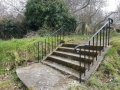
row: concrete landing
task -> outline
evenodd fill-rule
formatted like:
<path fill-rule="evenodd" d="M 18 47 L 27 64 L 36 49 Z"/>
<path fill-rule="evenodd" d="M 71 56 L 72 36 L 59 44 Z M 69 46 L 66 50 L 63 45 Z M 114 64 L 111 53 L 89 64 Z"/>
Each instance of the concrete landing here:
<path fill-rule="evenodd" d="M 67 90 L 68 82 L 69 84 L 72 80 L 73 83 L 73 79 L 71 79 L 71 80 L 66 77 L 68 76 L 61 73 L 56 70 L 53 69 L 48 66 L 44 65 L 40 63 L 36 63 L 38 64 L 34 64 L 30 66 L 22 68 L 16 70 L 16 72 L 21 81 L 23 81 L 23 83 L 29 88 L 27 89 L 34 90 Z"/>

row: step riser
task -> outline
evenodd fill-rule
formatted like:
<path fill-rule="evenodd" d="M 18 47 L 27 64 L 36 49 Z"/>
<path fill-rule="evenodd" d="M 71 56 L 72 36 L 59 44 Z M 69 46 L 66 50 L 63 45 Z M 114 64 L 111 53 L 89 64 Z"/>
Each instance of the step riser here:
<path fill-rule="evenodd" d="M 68 49 L 66 48 L 67 49 L 62 48 L 58 48 L 57 51 L 61 51 L 65 52 L 76 53 L 75 50 Z"/>
<path fill-rule="evenodd" d="M 74 44 L 62 44 L 62 47 L 67 47 L 74 48 L 78 45 Z"/>
<path fill-rule="evenodd" d="M 83 51 L 81 51 L 80 54 L 83 55 L 94 57 L 98 56 L 97 55 L 97 53 L 95 52 Z M 67 52 L 72 53 L 77 53 L 75 51 L 70 49 L 58 48 L 57 51 Z"/>
<path fill-rule="evenodd" d="M 82 51 L 78 52 L 82 55 L 91 56 L 92 57 L 96 57 L 98 55 L 96 54 L 98 53 L 94 52 Z"/>
<path fill-rule="evenodd" d="M 89 45 L 91 46 L 87 45 L 85 46 L 80 46 L 81 49 L 85 49 L 84 48 L 88 50 L 96 50 L 96 49 L 100 51 L 101 50 L 103 49 L 103 46 L 93 46 Z M 62 47 L 67 47 L 74 48 L 78 45 L 74 44 L 62 44 Z"/>
<path fill-rule="evenodd" d="M 54 55 L 62 57 L 69 59 L 78 60 L 79 58 L 79 57 L 68 55 L 66 54 L 53 52 L 52 56 L 53 55 Z"/>
<path fill-rule="evenodd" d="M 80 75 L 79 76 L 80 71 L 77 71 L 68 67 L 62 65 L 62 66 L 61 68 L 61 64 L 57 64 L 55 63 L 53 64 L 51 60 L 51 63 L 49 59 L 49 61 L 47 60 L 43 63 L 55 69 L 60 71 L 61 72 L 65 74 L 69 74 L 76 78 L 77 79 L 81 78 L 79 77 Z M 84 72 L 81 72 L 81 76 L 83 73 Z"/>
<path fill-rule="evenodd" d="M 52 56 L 53 55 L 54 55 L 62 57 L 73 60 L 79 61 L 91 64 L 91 62 L 94 60 L 90 59 L 85 58 L 85 59 L 81 57 L 82 58 L 79 57 L 68 55 L 60 53 L 53 52 Z"/>
<path fill-rule="evenodd" d="M 103 46 L 80 46 L 81 49 L 91 50 L 95 50 L 100 51 L 103 49 Z"/>
<path fill-rule="evenodd" d="M 52 61 L 63 65 L 69 67 L 78 71 L 80 71 L 84 72 L 85 71 L 84 67 L 80 67 L 79 65 L 76 65 L 66 62 L 56 59 L 57 58 L 48 57 L 47 60 L 51 60 Z"/>

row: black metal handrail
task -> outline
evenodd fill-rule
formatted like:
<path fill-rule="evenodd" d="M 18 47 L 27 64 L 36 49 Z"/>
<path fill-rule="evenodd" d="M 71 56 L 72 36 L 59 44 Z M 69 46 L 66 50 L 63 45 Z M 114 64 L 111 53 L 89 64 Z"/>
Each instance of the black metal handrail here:
<path fill-rule="evenodd" d="M 104 26 L 105 27 L 108 23 L 109 25 L 113 23 L 113 20 L 110 18 L 108 18 L 108 20 L 96 33 L 87 41 L 82 45 L 83 46 L 87 44 L 87 42 L 88 44 L 90 40 L 91 41 L 102 29 L 103 31 Z M 78 45 L 74 48 L 75 52 L 76 50 L 79 46 L 82 46 L 81 45 L 82 44 Z"/>
<path fill-rule="evenodd" d="M 58 45 L 64 41 L 64 29 L 63 31 L 64 27 L 64 24 L 62 27 L 57 30 L 53 33 L 44 38 L 44 40 L 43 41 L 39 41 L 33 44 L 37 47 L 37 52 L 36 55 L 37 53 L 38 62 L 40 62 L 42 60 L 55 49 Z"/>
<path fill-rule="evenodd" d="M 91 50 L 90 49 L 91 45 L 93 49 L 92 50 L 94 51 L 91 51 L 96 53 L 95 55 L 99 54 L 98 53 L 98 49 L 100 49 L 98 47 L 102 48 L 100 47 L 104 48 L 102 49 L 103 51 L 105 47 L 109 46 L 110 32 L 110 24 L 114 23 L 112 22 L 114 21 L 110 18 L 108 18 L 108 20 L 95 34 L 88 40 L 83 44 L 81 46 L 81 44 L 75 47 L 74 50 L 78 53 L 79 53 L 81 59 L 81 48 L 85 50 L 83 50 L 85 53 L 86 49 L 86 46 L 88 50 L 89 49 L 88 51 L 90 52 Z M 85 61 L 84 62 L 84 70 L 86 68 L 86 64 Z M 80 81 L 81 83 L 81 78 L 82 74 L 80 71 Z M 88 70 L 90 70 L 90 63 L 88 66 Z M 84 55 L 84 61 L 85 59 L 86 57 L 86 55 Z M 80 63 L 80 67 L 81 66 L 81 62 L 79 59 Z M 88 58 L 90 61 L 90 56 Z M 85 71 L 84 72 L 84 77 L 85 75 Z M 100 54 L 101 56 L 101 52 L 100 50 Z M 96 59 L 97 61 L 97 57 L 96 55 Z M 93 63 L 94 65 L 94 62 Z"/>

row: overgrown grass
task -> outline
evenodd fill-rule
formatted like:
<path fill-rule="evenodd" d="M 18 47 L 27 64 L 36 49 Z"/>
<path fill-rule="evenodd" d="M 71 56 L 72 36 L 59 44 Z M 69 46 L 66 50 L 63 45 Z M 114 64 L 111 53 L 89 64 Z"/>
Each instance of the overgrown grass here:
<path fill-rule="evenodd" d="M 27 88 L 21 83 L 19 82 L 21 82 L 18 78 L 15 72 L 16 68 L 24 66 L 26 66 L 29 61 L 35 62 L 34 61 L 36 60 L 37 56 L 35 52 L 36 52 L 36 46 L 35 48 L 34 43 L 39 41 L 43 41 L 45 39 L 42 37 L 35 37 L 33 38 L 14 39 L 13 37 L 13 39 L 5 41 L 1 40 L 0 41 L 0 78 L 2 78 L 4 79 L 0 81 L 0 89 L 6 89 L 10 87 L 9 83 L 10 84 L 15 84 L 18 88 L 22 88 L 22 90 L 27 90 L 25 89 L 23 88 Z M 65 36 L 65 42 L 69 42 L 70 41 L 75 42 L 75 40 L 78 41 L 78 39 L 81 39 L 80 42 L 81 40 L 86 41 L 84 40 L 90 36 L 74 35 L 76 36 Z M 79 41 L 78 43 L 80 43 Z"/>
<path fill-rule="evenodd" d="M 112 37 L 110 42 L 111 42 L 112 47 L 110 49 L 105 56 L 103 61 L 97 71 L 93 73 L 89 79 L 84 83 L 82 83 L 79 85 L 74 85 L 69 87 L 69 90 L 120 90 L 120 34 L 119 34 L 115 33 L 117 34 L 112 34 L 111 37 Z"/>
<path fill-rule="evenodd" d="M 34 61 L 35 59 L 34 54 L 35 56 L 35 48 L 34 44 L 35 42 L 43 40 L 43 38 L 39 37 L 33 37 L 35 38 L 30 38 L 18 39 L 14 39 L 14 38 L 10 40 L 5 41 L 1 40 L 0 41 L 0 78 L 2 78 L 2 80 L 0 80 L 0 88 L 1 90 L 4 89 L 10 88 L 9 87 L 10 82 L 11 84 L 13 83 L 18 85 L 15 85 L 21 88 L 24 88 L 22 83 L 18 83 L 21 82 L 16 75 L 15 71 L 17 67 L 18 69 L 19 65 L 20 67 L 22 66 L 26 66 L 28 61 Z M 12 86 L 14 86 L 13 84 Z"/>
<path fill-rule="evenodd" d="M 21 65 L 22 63 L 23 62 L 27 60 L 33 60 L 34 58 L 34 53 L 35 55 L 34 51 L 35 49 L 34 42 L 42 40 L 44 38 L 34 37 L 36 38 L 32 38 L 18 39 L 14 39 L 6 41 L 4 41 L 0 40 L 0 63 L 1 61 L 0 66 L 0 73 L 2 73 L 2 69 L 4 71 L 6 71 L 10 70 L 16 67 L 17 66 Z"/>

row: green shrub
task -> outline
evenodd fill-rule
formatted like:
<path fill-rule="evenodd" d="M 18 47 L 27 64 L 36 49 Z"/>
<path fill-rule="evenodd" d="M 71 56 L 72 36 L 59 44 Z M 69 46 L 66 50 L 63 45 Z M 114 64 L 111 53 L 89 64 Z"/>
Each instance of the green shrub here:
<path fill-rule="evenodd" d="M 13 20 L 14 19 L 5 18 L 1 20 L 0 23 L 0 38 L 4 39 L 15 38 L 19 38 L 23 37 L 24 34 L 26 34 L 25 31 L 25 29 L 24 31 L 21 25 L 22 24 L 18 22 Z"/>
<path fill-rule="evenodd" d="M 57 29 L 63 25 L 63 23 L 66 27 L 66 30 L 69 31 L 73 29 L 74 29 L 75 25 L 76 25 L 76 21 L 74 17 L 70 15 L 69 11 L 66 4 L 65 4 L 63 0 L 46 0 L 48 1 L 42 0 L 28 0 L 26 7 L 26 13 L 25 11 L 26 21 L 30 28 L 34 30 L 38 30 L 39 27 L 47 27 L 45 26 Z"/>

